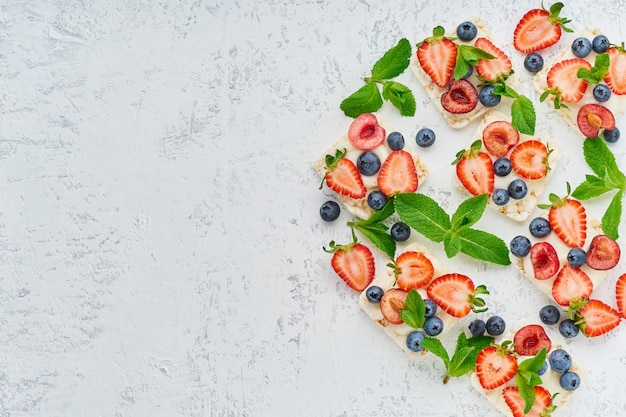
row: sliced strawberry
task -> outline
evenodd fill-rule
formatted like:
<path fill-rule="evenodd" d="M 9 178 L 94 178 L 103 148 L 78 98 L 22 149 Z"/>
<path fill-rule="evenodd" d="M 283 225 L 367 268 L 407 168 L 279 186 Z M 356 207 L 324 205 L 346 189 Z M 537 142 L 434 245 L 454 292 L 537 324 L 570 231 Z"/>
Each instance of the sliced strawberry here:
<path fill-rule="evenodd" d="M 551 348 L 551 341 L 542 326 L 535 324 L 530 324 L 519 329 L 514 336 L 514 349 L 517 354 L 524 356 L 536 356 L 544 347 L 548 353 Z"/>
<path fill-rule="evenodd" d="M 572 300 L 582 300 L 586 299 L 590 296 L 593 289 L 593 283 L 587 274 L 579 268 L 575 268 L 568 265 L 564 265 L 559 272 L 553 284 L 552 291 L 552 296 L 557 303 L 562 306 L 569 306 L 572 302 Z"/>
<path fill-rule="evenodd" d="M 436 85 L 442 88 L 447 86 L 451 79 L 456 64 L 457 46 L 453 41 L 445 37 L 443 28 L 439 26 L 433 29 L 433 36 L 426 39 L 418 45 L 417 53 L 417 57 L 421 67 Z"/>
<path fill-rule="evenodd" d="M 353 242 L 345 245 L 338 245 L 333 241 L 330 242 L 330 249 L 325 249 L 328 253 L 333 253 L 331 264 L 334 270 L 345 283 L 351 288 L 358 291 L 363 291 L 373 280 L 375 273 L 375 264 L 373 254 L 367 246 L 357 242 L 356 237 L 354 237 Z"/>
<path fill-rule="evenodd" d="M 552 397 L 549 391 L 540 385 L 534 386 L 535 394 L 535 399 L 531 409 L 528 413 L 524 413 L 525 407 L 525 402 L 519 392 L 519 388 L 516 386 L 511 386 L 505 387 L 502 391 L 503 398 L 512 413 L 513 417 L 548 417 L 553 409 L 552 404 Z"/>
<path fill-rule="evenodd" d="M 619 244 L 611 238 L 605 235 L 597 235 L 592 240 L 588 249 L 586 262 L 588 266 L 596 270 L 609 270 L 616 266 L 620 259 L 621 251 Z"/>
<path fill-rule="evenodd" d="M 553 246 L 549 242 L 541 241 L 543 242 L 538 242 L 532 245 L 530 252 L 530 259 L 533 267 L 534 277 L 539 280 L 546 280 L 554 276 L 559 271 L 560 263 L 557 253 Z"/>
<path fill-rule="evenodd" d="M 519 175 L 525 178 L 534 180 L 544 178 L 550 169 L 548 160 L 550 152 L 544 143 L 537 140 L 532 139 L 520 143 L 515 147 L 511 153 L 510 158 L 513 170 Z"/>
<path fill-rule="evenodd" d="M 594 103 L 589 103 L 580 108 L 577 115 L 577 124 L 582 133 L 585 137 L 592 138 L 598 137 L 600 129 L 612 130 L 615 126 L 615 118 L 613 114 L 609 109 L 602 105 Z"/>
<path fill-rule="evenodd" d="M 364 198 L 367 192 L 360 173 L 354 163 L 345 157 L 346 151 L 337 150 L 335 155 L 326 155 L 326 162 L 327 170 L 324 179 L 328 187 L 337 193 L 356 199 Z"/>
<path fill-rule="evenodd" d="M 495 175 L 492 161 L 488 154 L 481 151 L 482 142 L 478 140 L 471 145 L 470 149 L 459 151 L 456 156 L 457 157 L 453 164 L 456 164 L 456 175 L 468 192 L 475 196 L 486 193 L 490 195 L 494 191 Z"/>
<path fill-rule="evenodd" d="M 476 297 L 481 294 L 488 294 L 487 288 L 483 285 L 475 287 L 473 281 L 467 276 L 457 273 L 449 273 L 441 276 L 432 280 L 427 288 L 427 294 L 429 298 L 450 315 L 458 318 L 466 316 L 471 311 L 478 312 L 486 310 L 482 308 L 485 304 L 483 299 Z"/>
<path fill-rule="evenodd" d="M 357 117 L 351 124 L 348 131 L 348 138 L 352 145 L 358 149 L 365 150 L 373 149 L 382 144 L 386 137 L 385 129 L 380 126 L 375 115 L 371 113 L 365 113 Z"/>
<path fill-rule="evenodd" d="M 484 389 L 489 390 L 494 389 L 504 384 L 513 378 L 517 372 L 518 368 L 518 363 L 516 359 L 509 350 L 507 346 L 502 345 L 498 346 L 490 346 L 481 350 L 477 356 L 476 363 L 476 374 L 481 385 Z"/>
<path fill-rule="evenodd" d="M 400 311 L 404 309 L 406 299 L 408 292 L 399 288 L 390 288 L 381 296 L 380 307 L 381 311 L 385 319 L 392 324 L 399 324 L 403 323 Z"/>
<path fill-rule="evenodd" d="M 618 312 L 610 306 L 599 300 L 591 299 L 578 310 L 575 315 L 576 322 L 579 326 L 584 334 L 589 337 L 594 337 L 602 335 L 612 330 L 620 324 L 622 318 Z"/>
<path fill-rule="evenodd" d="M 473 84 L 465 79 L 454 80 L 450 85 L 449 90 L 441 96 L 441 103 L 443 108 L 450 113 L 457 114 L 468 113 L 476 108 L 478 101 L 478 93 Z"/>
<path fill-rule="evenodd" d="M 434 275 L 434 267 L 430 260 L 422 253 L 414 251 L 406 251 L 399 255 L 396 260 L 394 266 L 397 284 L 401 288 L 407 291 L 414 289 L 418 289 L 428 284 L 432 279 Z"/>
<path fill-rule="evenodd" d="M 418 187 L 418 177 L 414 160 L 411 154 L 403 150 L 396 150 L 387 156 L 380 169 L 377 181 L 380 189 L 385 195 L 390 196 L 400 193 L 407 192 L 415 192 Z"/>
<path fill-rule="evenodd" d="M 571 247 L 583 247 L 586 239 L 587 222 L 586 217 L 586 210 L 580 201 L 570 198 L 567 196 L 560 198 L 554 194 L 550 194 L 551 207 L 549 211 L 548 219 L 552 229 L 561 240 L 567 245 Z"/>
<path fill-rule="evenodd" d="M 487 81 L 494 82 L 501 82 L 506 80 L 512 73 L 512 64 L 510 59 L 502 50 L 497 47 L 489 40 L 483 37 L 476 39 L 474 46 L 483 50 L 495 57 L 494 59 L 480 59 L 476 67 L 477 73 L 480 77 Z"/>
<path fill-rule="evenodd" d="M 502 157 L 506 156 L 510 149 L 518 143 L 520 138 L 519 132 L 508 121 L 494 121 L 485 127 L 482 134 L 483 143 L 487 151 L 492 155 L 496 157 Z"/>
<path fill-rule="evenodd" d="M 612 47 L 607 50 L 610 60 L 609 68 L 604 80 L 615 95 L 622 95 L 626 94 L 626 51 L 622 45 L 621 47 Z"/>
<path fill-rule="evenodd" d="M 588 81 L 577 77 L 577 73 L 580 68 L 590 69 L 591 65 L 587 60 L 580 58 L 570 58 L 557 63 L 548 71 L 547 80 L 548 90 L 542 94 L 541 99 L 545 99 L 548 93 L 555 95 L 555 107 L 558 108 L 561 101 L 572 103 L 580 101 L 584 95 L 588 85 Z"/>
<path fill-rule="evenodd" d="M 519 51 L 526 54 L 540 50 L 551 46 L 557 43 L 561 37 L 562 29 L 571 33 L 571 29 L 566 28 L 565 25 L 571 21 L 567 19 L 558 16 L 564 4 L 559 2 L 552 5 L 548 11 L 544 8 L 540 9 L 531 9 L 521 18 L 516 27 L 514 33 L 514 47 Z"/>
<path fill-rule="evenodd" d="M 617 309 L 622 318 L 626 318 L 626 273 L 623 273 L 618 279 L 616 283 L 616 297 Z"/>

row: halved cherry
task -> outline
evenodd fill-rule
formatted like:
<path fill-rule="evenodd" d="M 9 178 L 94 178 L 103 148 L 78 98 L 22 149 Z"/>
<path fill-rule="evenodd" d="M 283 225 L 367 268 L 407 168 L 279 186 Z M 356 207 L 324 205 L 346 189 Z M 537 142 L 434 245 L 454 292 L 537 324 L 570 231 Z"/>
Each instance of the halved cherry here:
<path fill-rule="evenodd" d="M 533 268 L 535 278 L 539 280 L 545 280 L 551 278 L 559 271 L 560 263 L 555 248 L 548 242 L 538 242 L 533 244 L 530 251 L 530 258 Z"/>
<path fill-rule="evenodd" d="M 597 270 L 607 270 L 616 266 L 620 258 L 621 252 L 619 244 L 611 238 L 605 235 L 597 235 L 592 240 L 587 253 L 586 263 L 590 267 Z"/>
<path fill-rule="evenodd" d="M 518 143 L 520 138 L 519 132 L 508 121 L 494 121 L 484 128 L 482 137 L 484 146 L 491 155 L 498 157 L 502 157 L 506 156 L 510 149 Z"/>
<path fill-rule="evenodd" d="M 542 348 L 546 348 L 546 352 L 549 352 L 551 348 L 551 341 L 542 326 L 534 324 L 530 324 L 519 329 L 514 336 L 514 351 L 520 355 L 527 356 L 534 356 L 540 352 Z"/>
<path fill-rule="evenodd" d="M 348 138 L 352 145 L 361 150 L 369 150 L 375 148 L 383 143 L 386 137 L 385 129 L 380 126 L 375 115 L 371 113 L 366 113 L 357 117 L 351 124 L 348 131 Z"/>
<path fill-rule="evenodd" d="M 596 138 L 599 134 L 600 129 L 612 130 L 615 126 L 615 119 L 613 113 L 607 108 L 599 104 L 594 103 L 590 103 L 581 107 L 577 116 L 577 124 L 583 135 L 588 138 Z"/>
<path fill-rule="evenodd" d="M 457 114 L 470 112 L 477 106 L 478 100 L 478 92 L 471 82 L 464 79 L 454 80 L 450 85 L 449 90 L 441 96 L 441 103 L 444 109 L 451 113 Z"/>
<path fill-rule="evenodd" d="M 381 298 L 380 307 L 382 314 L 387 321 L 392 324 L 399 324 L 403 323 L 400 311 L 404 309 L 405 302 L 408 292 L 399 288 L 391 288 L 386 291 Z"/>

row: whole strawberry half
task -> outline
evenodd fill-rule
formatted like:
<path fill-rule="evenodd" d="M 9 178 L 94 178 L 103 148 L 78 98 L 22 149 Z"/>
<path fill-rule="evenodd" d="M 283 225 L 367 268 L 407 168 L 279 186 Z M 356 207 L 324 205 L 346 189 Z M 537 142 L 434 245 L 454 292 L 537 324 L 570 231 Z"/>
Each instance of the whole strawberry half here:
<path fill-rule="evenodd" d="M 351 124 L 348 131 L 348 138 L 352 145 L 358 149 L 365 150 L 373 149 L 382 144 L 386 137 L 385 129 L 380 126 L 375 115 L 371 113 L 366 113 L 357 117 Z"/>
<path fill-rule="evenodd" d="M 434 268 L 432 262 L 422 253 L 414 251 L 406 251 L 398 256 L 393 266 L 398 287 L 408 291 L 421 288 L 427 285 L 432 279 L 434 275 Z"/>
<path fill-rule="evenodd" d="M 377 180 L 378 186 L 383 193 L 388 196 L 392 196 L 399 193 L 410 192 L 415 192 L 418 187 L 418 177 L 414 160 L 412 156 L 407 151 L 401 150 L 395 150 L 387 156 L 380 169 Z"/>
<path fill-rule="evenodd" d="M 457 273 L 450 273 L 438 277 L 431 281 L 427 288 L 427 296 L 447 313 L 454 317 L 460 318 L 466 316 L 471 311 L 477 312 L 486 311 L 484 299 L 477 297 L 483 294 L 488 294 L 487 288 L 483 285 L 476 287 L 471 279 L 464 275 Z"/>
<path fill-rule="evenodd" d="M 575 321 L 585 335 L 589 337 L 596 337 L 607 333 L 617 327 L 621 322 L 622 318 L 618 312 L 610 306 L 599 300 L 595 299 L 591 299 L 586 302 L 582 302 L 582 307 L 576 308 L 574 313 Z"/>
<path fill-rule="evenodd" d="M 589 267 L 596 270 L 608 270 L 614 268 L 619 262 L 621 255 L 621 250 L 619 244 L 614 240 L 608 236 L 604 235 L 596 235 L 592 240 L 588 249 L 586 262 Z"/>
<path fill-rule="evenodd" d="M 606 107 L 602 105 L 594 103 L 588 103 L 580 108 L 577 114 L 577 124 L 583 135 L 589 138 L 597 138 L 601 129 L 612 130 L 615 126 L 615 118 L 612 112 Z"/>
<path fill-rule="evenodd" d="M 519 392 L 519 388 L 515 386 L 510 386 L 506 387 L 501 391 L 505 402 L 511 411 L 513 417 L 548 417 L 555 408 L 552 404 L 552 397 L 549 391 L 540 385 L 534 386 L 535 395 L 535 399 L 531 409 L 528 413 L 524 413 L 525 407 L 525 402 Z"/>
<path fill-rule="evenodd" d="M 474 46 L 487 52 L 495 58 L 491 59 L 480 59 L 476 67 L 477 73 L 484 80 L 491 82 L 504 82 L 512 73 L 512 64 L 510 59 L 502 50 L 497 47 L 489 40 L 486 38 L 483 37 L 476 39 Z"/>
<path fill-rule="evenodd" d="M 593 283 L 587 274 L 579 268 L 575 268 L 568 265 L 564 265 L 559 272 L 553 284 L 552 291 L 552 296 L 557 303 L 562 306 L 570 306 L 574 301 L 587 299 L 593 291 Z"/>
<path fill-rule="evenodd" d="M 476 374 L 481 385 L 484 389 L 489 390 L 494 389 L 504 384 L 513 378 L 517 372 L 518 368 L 518 362 L 510 350 L 510 345 L 502 345 L 490 346 L 481 350 L 477 356 L 476 363 Z"/>
<path fill-rule="evenodd" d="M 622 43 L 622 46 L 611 47 L 607 50 L 610 60 L 609 68 L 607 73 L 604 78 L 604 80 L 614 94 L 618 95 L 622 95 L 626 94 L 626 51 Z"/>
<path fill-rule="evenodd" d="M 332 267 L 339 277 L 351 288 L 357 291 L 363 291 L 373 280 L 375 273 L 375 264 L 373 254 L 367 246 L 357 242 L 355 235 L 353 233 L 353 242 L 345 245 L 339 245 L 332 241 L 329 243 L 330 249 L 324 248 L 325 252 L 334 253 L 331 262 Z"/>
<path fill-rule="evenodd" d="M 478 92 L 472 83 L 465 79 L 458 79 L 460 80 L 455 80 L 450 83 L 448 91 L 441 96 L 441 106 L 447 111 L 454 114 L 461 114 L 470 112 L 476 108 L 478 101 Z"/>
<path fill-rule="evenodd" d="M 583 247 L 587 234 L 587 217 L 585 208 L 580 201 L 570 198 L 570 187 L 567 183 L 568 195 L 561 197 L 554 194 L 549 195 L 550 205 L 540 204 L 539 208 L 549 208 L 548 219 L 552 229 L 563 242 L 570 247 Z"/>
<path fill-rule="evenodd" d="M 520 143 L 513 149 L 509 158 L 511 162 L 513 170 L 519 175 L 525 178 L 535 180 L 545 177 L 550 169 L 549 162 L 550 151 L 545 144 L 538 140 L 531 139 Z"/>
<path fill-rule="evenodd" d="M 445 37 L 445 31 L 443 27 L 438 26 L 433 29 L 433 35 L 418 44 L 417 57 L 421 67 L 437 86 L 443 88 L 449 84 L 456 64 L 457 46 L 453 41 Z"/>
<path fill-rule="evenodd" d="M 320 188 L 321 190 L 324 180 L 330 189 L 340 194 L 356 199 L 365 198 L 367 191 L 360 173 L 357 167 L 352 161 L 345 157 L 346 151 L 337 150 L 335 155 L 326 155 L 325 159 L 327 170 Z"/>
<path fill-rule="evenodd" d="M 381 298 L 380 304 L 380 308 L 384 318 L 391 324 L 399 324 L 403 323 L 401 315 L 401 310 L 403 310 L 405 306 L 405 302 L 408 292 L 402 289 L 393 287 L 387 290 Z"/>
<path fill-rule="evenodd" d="M 487 151 L 492 155 L 496 157 L 502 157 L 506 156 L 512 147 L 518 144 L 520 137 L 519 132 L 514 128 L 510 122 L 506 121 L 494 121 L 487 125 L 483 130 L 482 137 L 483 143 Z"/>
<path fill-rule="evenodd" d="M 544 347 L 548 353 L 551 349 L 551 341 L 542 326 L 535 324 L 530 324 L 519 329 L 514 336 L 514 349 L 517 354 L 524 356 L 536 356 Z"/>
<path fill-rule="evenodd" d="M 455 161 L 451 164 L 456 165 L 456 174 L 458 179 L 468 192 L 474 196 L 486 193 L 490 196 L 494 190 L 495 176 L 492 159 L 487 153 L 481 151 L 482 147 L 482 141 L 478 140 L 473 143 L 469 149 L 458 151 Z"/>
<path fill-rule="evenodd" d="M 587 60 L 580 58 L 571 58 L 556 63 L 549 71 L 547 77 L 547 81 L 548 89 L 539 97 L 542 102 L 550 95 L 554 95 L 554 108 L 568 107 L 561 102 L 573 103 L 580 101 L 583 97 L 588 86 L 588 81 L 577 76 L 579 69 L 583 68 L 590 69 L 591 65 Z"/>
<path fill-rule="evenodd" d="M 533 269 L 534 277 L 539 280 L 546 280 L 554 276 L 559 271 L 560 263 L 556 250 L 549 242 L 544 241 L 540 242 L 537 242 L 531 246 L 530 254 L 530 258 Z"/>
<path fill-rule="evenodd" d="M 544 49 L 557 43 L 561 37 L 563 31 L 569 32 L 573 31 L 565 26 L 570 20 L 558 16 L 564 5 L 560 1 L 552 5 L 548 11 L 544 8 L 538 9 L 531 9 L 520 19 L 514 31 L 513 40 L 514 47 L 519 51 L 526 54 Z"/>

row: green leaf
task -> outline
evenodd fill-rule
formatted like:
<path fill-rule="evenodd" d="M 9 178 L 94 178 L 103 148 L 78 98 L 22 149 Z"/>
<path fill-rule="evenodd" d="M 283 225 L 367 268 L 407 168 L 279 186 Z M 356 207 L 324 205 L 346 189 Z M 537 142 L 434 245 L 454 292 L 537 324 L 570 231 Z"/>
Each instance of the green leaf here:
<path fill-rule="evenodd" d="M 447 213 L 438 204 L 435 200 L 422 194 L 410 193 L 403 193 L 394 197 L 394 205 L 397 213 L 401 220 L 430 240 L 437 242 L 443 241 L 445 234 L 451 228 L 450 219 Z"/>
<path fill-rule="evenodd" d="M 490 345 L 494 338 L 484 336 L 467 339 L 464 332 L 462 332 L 457 339 L 457 344 L 448 371 L 449 376 L 456 377 L 464 375 L 475 369 L 478 353 L 484 348 Z"/>
<path fill-rule="evenodd" d="M 390 217 L 395 211 L 394 205 L 392 200 L 389 200 L 382 209 L 374 212 L 368 219 L 359 223 L 365 224 L 378 223 L 383 221 Z"/>
<path fill-rule="evenodd" d="M 463 58 L 459 51 L 457 49 L 457 54 L 455 66 L 453 76 L 455 80 L 459 80 L 465 76 L 469 70 L 470 64 L 464 59 Z"/>
<path fill-rule="evenodd" d="M 413 288 L 407 295 L 405 302 L 405 308 L 400 311 L 401 316 L 404 323 L 414 328 L 423 328 L 425 320 L 425 315 L 426 309 L 424 301 L 418 292 Z"/>
<path fill-rule="evenodd" d="M 519 95 L 519 97 L 512 103 L 511 108 L 512 124 L 515 129 L 524 134 L 533 135 L 535 131 L 536 119 L 536 113 L 532 101 L 523 95 Z"/>
<path fill-rule="evenodd" d="M 534 387 L 526 381 L 524 379 L 518 372 L 516 375 L 516 382 L 518 387 L 519 393 L 525 404 L 524 413 L 527 414 L 531 409 L 534 403 L 536 395 Z"/>
<path fill-rule="evenodd" d="M 576 188 L 572 193 L 571 196 L 579 200 L 587 200 L 601 195 L 613 189 L 613 187 L 607 186 L 604 179 L 598 177 L 593 175 L 586 175 L 586 180 L 579 184 Z"/>
<path fill-rule="evenodd" d="M 604 140 L 597 138 L 588 138 L 584 140 L 583 150 L 584 156 L 587 163 L 594 173 L 600 177 L 607 178 L 607 174 L 611 178 L 613 178 L 622 185 L 622 189 L 626 183 L 626 178 L 622 172 L 620 171 L 613 154 L 607 146 Z"/>
<path fill-rule="evenodd" d="M 544 363 L 546 359 L 546 348 L 542 348 L 541 351 L 534 356 L 523 361 L 519 364 L 518 369 L 522 371 L 529 371 L 535 373 L 540 370 Z"/>
<path fill-rule="evenodd" d="M 377 247 L 393 260 L 396 250 L 396 242 L 387 232 L 387 226 L 380 223 L 368 223 L 363 224 L 350 222 L 349 225 L 354 227 L 362 233 L 366 237 Z"/>
<path fill-rule="evenodd" d="M 449 231 L 445 236 L 443 241 L 444 245 L 444 249 L 446 254 L 448 258 L 451 258 L 457 254 L 461 249 L 462 243 L 460 239 L 456 233 Z"/>
<path fill-rule="evenodd" d="M 412 53 L 410 42 L 405 38 L 401 38 L 397 45 L 388 50 L 373 66 L 371 74 L 373 79 L 384 80 L 393 78 L 399 75 L 408 67 Z"/>
<path fill-rule="evenodd" d="M 602 229 L 604 234 L 608 236 L 614 240 L 617 240 L 619 236 L 619 226 L 622 213 L 622 199 L 624 194 L 624 190 L 619 190 L 614 196 L 605 213 L 602 218 Z"/>
<path fill-rule="evenodd" d="M 377 85 L 373 82 L 369 82 L 347 98 L 341 102 L 340 107 L 346 116 L 355 118 L 362 114 L 367 113 L 375 112 L 382 107 L 383 101 Z"/>
<path fill-rule="evenodd" d="M 474 258 L 501 265 L 508 265 L 511 263 L 509 257 L 509 249 L 502 239 L 487 232 L 469 228 L 457 231 L 462 243 L 461 253 L 462 252 Z"/>
<path fill-rule="evenodd" d="M 585 80 L 592 84 L 598 84 L 603 81 L 605 76 L 608 72 L 610 61 L 609 55 L 607 53 L 603 53 L 596 56 L 593 67 L 589 69 L 585 68 L 580 68 L 577 72 L 577 77 Z"/>
<path fill-rule="evenodd" d="M 387 81 L 383 83 L 383 88 L 382 95 L 385 100 L 389 100 L 400 112 L 401 116 L 414 116 L 416 109 L 416 103 L 412 91 L 407 87 L 399 82 L 391 81 Z"/>
<path fill-rule="evenodd" d="M 502 96 L 516 99 L 520 96 L 519 95 L 516 91 L 507 85 L 507 84 L 503 82 L 500 84 L 496 85 L 492 91 L 492 93 Z"/>
<path fill-rule="evenodd" d="M 456 211 L 452 216 L 451 225 L 452 230 L 457 230 L 471 226 L 477 222 L 481 218 L 488 203 L 488 195 L 485 193 L 465 200 L 459 205 Z"/>
<path fill-rule="evenodd" d="M 450 365 L 450 361 L 449 356 L 447 352 L 443 346 L 440 340 L 436 338 L 427 337 L 419 344 L 430 352 L 442 359 L 444 363 L 447 372 Z"/>

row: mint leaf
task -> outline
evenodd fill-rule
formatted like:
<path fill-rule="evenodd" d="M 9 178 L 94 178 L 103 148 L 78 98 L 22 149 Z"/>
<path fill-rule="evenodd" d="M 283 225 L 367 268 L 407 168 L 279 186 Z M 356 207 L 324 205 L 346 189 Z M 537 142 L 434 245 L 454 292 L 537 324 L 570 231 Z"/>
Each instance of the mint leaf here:
<path fill-rule="evenodd" d="M 613 154 L 604 141 L 599 138 L 588 138 L 584 140 L 583 150 L 584 156 L 587 163 L 594 173 L 600 177 L 606 177 L 605 173 L 610 173 L 611 177 L 616 179 L 624 185 L 626 182 L 626 178 L 622 172 L 620 171 Z"/>
<path fill-rule="evenodd" d="M 508 265 L 511 263 L 509 257 L 509 249 L 502 239 L 489 233 L 475 229 L 467 228 L 458 231 L 458 235 L 462 243 L 461 252 L 462 252 L 476 259 L 482 260 L 501 265 Z"/>
<path fill-rule="evenodd" d="M 523 371 L 530 371 L 535 373 L 540 370 L 544 363 L 546 359 L 547 353 L 546 348 L 542 348 L 541 351 L 531 358 L 529 358 L 521 362 L 518 367 L 518 370 Z"/>
<path fill-rule="evenodd" d="M 599 196 L 613 189 L 613 187 L 608 186 L 603 179 L 593 175 L 586 175 L 586 180 L 579 184 L 576 188 L 572 193 L 571 196 L 579 200 L 587 200 L 591 198 Z"/>
<path fill-rule="evenodd" d="M 491 344 L 494 339 L 486 336 L 474 337 L 468 339 L 462 331 L 457 339 L 457 345 L 448 370 L 448 375 L 454 377 L 462 376 L 475 369 L 477 356 L 480 351 Z"/>
<path fill-rule="evenodd" d="M 543 348 L 538 354 L 531 358 L 525 360 L 520 363 L 516 375 L 516 381 L 520 395 L 524 401 L 525 405 L 524 414 L 528 413 L 534 404 L 536 393 L 534 387 L 542 383 L 540 376 L 536 373 L 543 365 L 546 359 L 546 348 Z"/>
<path fill-rule="evenodd" d="M 371 73 L 373 79 L 384 80 L 393 78 L 399 75 L 408 67 L 412 53 L 410 42 L 405 38 L 401 38 L 397 45 L 388 50 L 374 65 Z"/>
<path fill-rule="evenodd" d="M 519 94 L 513 89 L 506 84 L 507 83 L 502 82 L 502 83 L 497 85 L 493 88 L 492 93 L 495 94 L 502 96 L 511 98 L 516 99 L 519 97 Z"/>
<path fill-rule="evenodd" d="M 488 194 L 484 194 L 469 198 L 463 201 L 458 207 L 456 211 L 452 216 L 451 223 L 452 230 L 458 230 L 462 228 L 471 226 L 477 222 L 482 216 L 488 202 Z"/>
<path fill-rule="evenodd" d="M 395 211 L 394 204 L 393 206 L 393 201 L 389 200 L 381 210 L 376 211 L 366 220 L 360 223 L 369 224 L 383 221 L 390 217 Z"/>
<path fill-rule="evenodd" d="M 367 113 L 376 112 L 382 107 L 383 101 L 377 86 L 374 82 L 369 82 L 347 98 L 341 102 L 340 107 L 346 116 L 355 118 L 362 114 Z"/>
<path fill-rule="evenodd" d="M 401 116 L 414 116 L 416 109 L 416 104 L 414 96 L 411 90 L 401 83 L 393 81 L 385 81 L 383 85 L 382 95 L 385 100 L 389 100 L 400 112 Z"/>
<path fill-rule="evenodd" d="M 535 131 L 536 119 L 536 115 L 534 107 L 531 100 L 520 94 L 519 97 L 512 103 L 511 108 L 512 124 L 515 129 L 524 134 L 533 135 Z"/>
<path fill-rule="evenodd" d="M 593 67 L 589 69 L 585 68 L 580 68 L 577 72 L 577 77 L 585 80 L 592 84 L 598 84 L 603 81 L 605 76 L 608 72 L 610 61 L 609 55 L 607 53 L 603 53 L 596 56 Z"/>
<path fill-rule="evenodd" d="M 462 247 L 462 243 L 460 239 L 456 233 L 449 231 L 445 236 L 443 241 L 444 245 L 444 249 L 446 254 L 448 258 L 452 258 L 454 256 L 460 251 Z"/>
<path fill-rule="evenodd" d="M 601 220 L 602 224 L 602 229 L 604 234 L 608 236 L 614 240 L 617 240 L 619 236 L 619 226 L 622 213 L 622 199 L 624 194 L 624 190 L 619 190 L 614 196 L 606 211 Z"/>
<path fill-rule="evenodd" d="M 471 65 L 475 66 L 478 65 L 478 61 L 482 59 L 494 59 L 495 57 L 484 50 L 473 46 L 461 44 L 457 44 L 456 62 L 454 72 L 454 79 L 461 79 L 468 71 Z"/>
<path fill-rule="evenodd" d="M 448 371 L 450 364 L 450 360 L 447 352 L 438 338 L 427 337 L 419 344 L 423 347 L 430 352 L 434 354 L 443 360 L 446 369 L 446 373 Z"/>
<path fill-rule="evenodd" d="M 435 200 L 422 194 L 408 193 L 395 195 L 394 204 L 397 213 L 401 220 L 430 240 L 437 242 L 443 241 L 445 235 L 451 226 L 449 216 L 438 204 Z"/>
<path fill-rule="evenodd" d="M 377 223 L 362 225 L 358 224 L 350 224 L 358 230 L 374 244 L 378 248 L 388 256 L 393 259 L 396 251 L 396 244 L 394 239 L 387 233 L 386 234 L 387 227 L 381 223 Z"/>
<path fill-rule="evenodd" d="M 425 320 L 425 315 L 426 309 L 425 304 L 420 294 L 415 289 L 411 289 L 406 298 L 405 301 L 404 309 L 400 310 L 401 317 L 404 323 L 414 328 L 423 328 Z"/>

